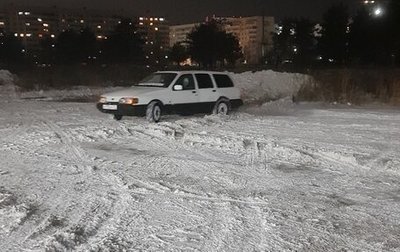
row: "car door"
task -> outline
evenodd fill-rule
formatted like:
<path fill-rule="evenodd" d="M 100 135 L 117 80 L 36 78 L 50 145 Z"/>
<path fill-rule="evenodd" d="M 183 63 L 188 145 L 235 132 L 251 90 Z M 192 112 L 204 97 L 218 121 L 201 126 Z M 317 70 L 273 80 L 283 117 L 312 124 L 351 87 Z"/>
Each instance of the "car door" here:
<path fill-rule="evenodd" d="M 172 111 L 184 113 L 191 113 L 195 109 L 196 105 L 199 101 L 199 97 L 196 89 L 196 85 L 192 74 L 183 74 L 178 78 L 172 86 L 170 93 L 168 105 Z M 179 85 L 184 88 L 181 90 L 175 90 L 175 86 Z"/>
<path fill-rule="evenodd" d="M 210 74 L 206 73 L 196 73 L 195 76 L 198 88 L 199 100 L 200 109 L 205 112 L 207 112 L 211 111 L 215 103 L 219 97 L 218 96 L 217 90 L 211 77 Z"/>

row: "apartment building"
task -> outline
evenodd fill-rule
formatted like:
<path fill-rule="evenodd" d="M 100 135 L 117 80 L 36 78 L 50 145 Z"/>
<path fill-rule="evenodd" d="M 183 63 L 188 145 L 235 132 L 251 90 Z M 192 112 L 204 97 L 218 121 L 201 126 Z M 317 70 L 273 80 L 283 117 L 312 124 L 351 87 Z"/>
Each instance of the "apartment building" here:
<path fill-rule="evenodd" d="M 138 31 L 142 35 L 145 42 L 144 49 L 146 60 L 148 64 L 160 64 L 164 62 L 168 59 L 169 39 L 169 26 L 167 21 L 162 17 L 145 17 L 143 16 L 138 18 L 136 25 L 137 25 Z"/>
<path fill-rule="evenodd" d="M 251 17 L 213 17 L 212 20 L 215 20 L 220 23 L 222 27 L 226 32 L 234 34 L 238 39 L 244 56 L 243 63 L 250 64 L 255 64 L 262 63 L 262 61 L 265 57 L 268 51 L 272 49 L 273 44 L 272 39 L 272 34 L 275 30 L 275 21 L 273 17 L 259 16 L 253 16 Z M 176 43 L 185 43 L 187 40 L 187 35 L 197 26 L 202 23 L 189 24 L 175 25 L 170 27 L 170 47 Z M 208 17 L 207 20 L 211 20 Z"/>
<path fill-rule="evenodd" d="M 272 34 L 275 30 L 275 21 L 273 17 L 259 16 L 251 16 L 253 17 L 216 18 L 222 25 L 226 32 L 234 34 L 238 38 L 244 57 L 244 63 L 255 64 L 262 63 L 262 61 L 265 57 L 268 51 L 269 51 L 273 48 Z"/>
<path fill-rule="evenodd" d="M 46 8 L 23 8 L 11 5 L 4 8 L 0 15 L 0 29 L 13 34 L 21 40 L 26 53 L 36 52 L 41 49 L 41 41 L 45 39 L 56 40 L 57 36 L 62 32 L 68 29 L 72 29 L 79 31 L 84 28 L 90 28 L 95 34 L 97 39 L 107 39 L 107 35 L 111 33 L 120 21 L 122 17 L 114 16 L 110 16 L 89 11 L 85 9 L 73 11 L 60 9 L 56 7 Z"/>
<path fill-rule="evenodd" d="M 170 47 L 171 47 L 177 43 L 181 43 L 185 44 L 187 40 L 187 35 L 192 32 L 195 28 L 201 24 L 202 23 L 192 23 L 190 24 L 176 25 L 170 26 L 170 31 L 169 35 L 170 43 Z"/>

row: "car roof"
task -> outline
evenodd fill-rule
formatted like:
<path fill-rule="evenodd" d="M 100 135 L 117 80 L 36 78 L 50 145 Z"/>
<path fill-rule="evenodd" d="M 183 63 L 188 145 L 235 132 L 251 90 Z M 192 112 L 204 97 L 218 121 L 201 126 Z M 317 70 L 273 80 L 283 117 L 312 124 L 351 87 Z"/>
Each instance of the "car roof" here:
<path fill-rule="evenodd" d="M 226 71 L 225 72 L 217 71 L 198 70 L 185 70 L 183 71 L 158 71 L 155 73 L 168 73 L 185 74 L 194 74 L 199 73 L 216 74 L 222 74 L 229 75 L 230 73 Z"/>

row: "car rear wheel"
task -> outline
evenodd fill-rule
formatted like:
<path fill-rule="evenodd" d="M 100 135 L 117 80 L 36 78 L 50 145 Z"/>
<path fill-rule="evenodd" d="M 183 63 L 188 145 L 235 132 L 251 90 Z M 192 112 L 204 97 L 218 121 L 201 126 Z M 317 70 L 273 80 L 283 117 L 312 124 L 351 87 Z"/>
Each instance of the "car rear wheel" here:
<path fill-rule="evenodd" d="M 224 100 L 219 100 L 215 105 L 213 109 L 213 114 L 220 115 L 225 115 L 229 114 L 230 110 L 230 104 L 229 100 L 223 99 Z"/>
<path fill-rule="evenodd" d="M 161 105 L 158 102 L 154 101 L 147 106 L 146 113 L 146 119 L 150 122 L 156 122 L 156 123 L 160 121 L 162 113 Z"/>
<path fill-rule="evenodd" d="M 113 120 L 119 121 L 124 117 L 121 115 L 114 114 L 113 118 L 115 119 Z"/>

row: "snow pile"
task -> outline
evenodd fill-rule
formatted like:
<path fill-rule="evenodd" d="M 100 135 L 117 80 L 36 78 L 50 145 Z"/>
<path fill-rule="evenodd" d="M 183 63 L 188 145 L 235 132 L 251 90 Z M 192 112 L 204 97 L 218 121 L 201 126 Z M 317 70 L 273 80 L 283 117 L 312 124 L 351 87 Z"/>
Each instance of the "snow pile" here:
<path fill-rule="evenodd" d="M 268 101 L 281 99 L 280 98 L 296 96 L 302 86 L 312 81 L 312 77 L 308 75 L 293 73 L 286 73 L 276 72 L 269 70 L 263 70 L 265 71 L 253 72 L 246 72 L 238 74 L 232 74 L 232 75 L 237 87 L 241 89 L 242 97 L 243 101 L 248 104 L 262 104 Z"/>
<path fill-rule="evenodd" d="M 75 86 L 69 89 L 64 89 L 56 90 L 58 89 L 44 90 L 38 90 L 25 92 L 20 94 L 21 99 L 47 100 L 62 101 L 91 101 L 98 98 L 101 94 L 114 91 L 122 87 L 93 87 L 79 86 Z"/>
<path fill-rule="evenodd" d="M 257 106 L 245 106 L 239 109 L 242 113 L 243 112 L 256 115 L 269 115 L 273 116 L 290 115 L 296 113 L 296 107 L 294 103 L 293 102 L 292 98 L 287 96 L 287 97 L 277 100 L 266 102 L 261 105 Z"/>
<path fill-rule="evenodd" d="M 7 70 L 0 70 L 0 96 L 3 100 L 7 98 L 14 98 L 17 96 L 15 83 L 14 82 L 14 76 Z"/>

